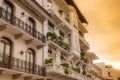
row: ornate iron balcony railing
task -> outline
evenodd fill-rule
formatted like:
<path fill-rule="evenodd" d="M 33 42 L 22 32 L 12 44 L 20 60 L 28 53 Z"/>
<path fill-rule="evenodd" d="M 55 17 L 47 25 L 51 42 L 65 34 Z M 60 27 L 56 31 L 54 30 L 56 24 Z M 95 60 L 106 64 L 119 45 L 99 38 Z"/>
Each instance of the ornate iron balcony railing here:
<path fill-rule="evenodd" d="M 7 22 L 12 25 L 18 29 L 19 29 L 28 34 L 34 38 L 38 40 L 43 42 L 44 44 L 46 41 L 45 36 L 40 32 L 38 31 L 34 28 L 23 21 L 15 16 L 15 15 L 12 14 L 6 10 L 4 8 L 0 7 L 0 19 L 1 19 Z"/>
<path fill-rule="evenodd" d="M 27 73 L 34 74 L 40 76 L 46 76 L 46 67 L 43 67 L 39 65 L 26 61 L 13 57 L 6 55 L 2 53 L 0 53 L 0 67 L 13 70 Z"/>

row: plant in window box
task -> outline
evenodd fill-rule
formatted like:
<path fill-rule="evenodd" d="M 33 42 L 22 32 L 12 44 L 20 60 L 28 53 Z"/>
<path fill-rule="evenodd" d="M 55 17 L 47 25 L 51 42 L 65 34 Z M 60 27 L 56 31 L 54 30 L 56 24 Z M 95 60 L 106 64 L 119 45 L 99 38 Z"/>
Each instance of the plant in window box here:
<path fill-rule="evenodd" d="M 45 59 L 45 64 L 53 63 L 53 58 L 48 58 L 50 59 Z"/>
<path fill-rule="evenodd" d="M 63 42 L 63 48 L 68 51 L 70 51 L 70 44 L 69 44 L 65 42 Z"/>
<path fill-rule="evenodd" d="M 58 10 L 58 12 L 60 15 L 61 17 L 63 14 L 63 10 Z"/>
<path fill-rule="evenodd" d="M 52 35 L 53 33 L 52 32 L 48 32 L 47 35 L 47 39 L 50 40 L 52 39 Z"/>
<path fill-rule="evenodd" d="M 63 40 L 61 36 L 59 36 L 58 35 L 57 40 L 58 45 L 61 45 L 61 43 Z"/>
<path fill-rule="evenodd" d="M 83 36 L 84 35 L 82 31 L 79 31 L 80 36 Z"/>
<path fill-rule="evenodd" d="M 58 45 L 62 47 L 63 47 L 64 42 L 62 41 L 58 41 Z"/>
<path fill-rule="evenodd" d="M 57 40 L 57 35 L 54 33 L 52 33 L 52 41 L 56 42 Z"/>
<path fill-rule="evenodd" d="M 84 69 L 82 73 L 84 75 L 86 75 L 86 70 Z"/>
<path fill-rule="evenodd" d="M 84 55 L 87 54 L 83 51 L 81 52 L 80 53 L 80 54 L 82 58 L 86 56 Z"/>
<path fill-rule="evenodd" d="M 68 74 L 72 74 L 72 71 L 70 69 L 66 68 L 64 69 L 64 73 L 68 75 Z"/>
<path fill-rule="evenodd" d="M 72 67 L 72 71 L 73 70 L 76 72 L 80 73 L 80 68 L 78 68 Z"/>
<path fill-rule="evenodd" d="M 69 68 L 69 64 L 67 63 L 61 63 L 63 64 L 59 64 L 61 65 L 65 68 Z"/>

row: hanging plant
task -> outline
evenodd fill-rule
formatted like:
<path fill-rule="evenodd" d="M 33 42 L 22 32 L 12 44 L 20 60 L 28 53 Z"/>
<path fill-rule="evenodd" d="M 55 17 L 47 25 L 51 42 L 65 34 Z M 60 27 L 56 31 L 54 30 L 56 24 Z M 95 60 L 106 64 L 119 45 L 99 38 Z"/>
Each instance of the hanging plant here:
<path fill-rule="evenodd" d="M 51 59 L 45 59 L 45 64 L 48 64 L 53 62 L 53 58 L 49 58 Z"/>
<path fill-rule="evenodd" d="M 58 10 L 58 12 L 60 15 L 61 17 L 63 14 L 63 10 Z"/>

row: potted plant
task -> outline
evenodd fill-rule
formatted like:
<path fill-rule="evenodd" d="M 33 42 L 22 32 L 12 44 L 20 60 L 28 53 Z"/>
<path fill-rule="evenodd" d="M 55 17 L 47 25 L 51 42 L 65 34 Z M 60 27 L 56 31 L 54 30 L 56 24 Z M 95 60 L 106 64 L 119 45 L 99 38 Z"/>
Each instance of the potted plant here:
<path fill-rule="evenodd" d="M 52 32 L 48 32 L 47 35 L 47 39 L 50 40 L 52 39 Z"/>
<path fill-rule="evenodd" d="M 83 36 L 84 35 L 82 31 L 79 31 L 80 36 Z"/>
<path fill-rule="evenodd" d="M 65 42 L 64 41 L 62 46 L 65 50 L 70 51 L 70 44 L 69 44 Z"/>
<path fill-rule="evenodd" d="M 63 42 L 63 38 L 60 36 L 57 37 L 57 42 L 60 47 L 62 40 Z"/>
<path fill-rule="evenodd" d="M 83 51 L 80 52 L 82 59 L 85 55 L 85 52 Z"/>
<path fill-rule="evenodd" d="M 65 68 L 69 68 L 69 64 L 67 63 L 61 63 L 63 64 L 59 64 L 61 65 Z"/>
<path fill-rule="evenodd" d="M 58 12 L 60 15 L 61 17 L 63 14 L 63 10 L 58 10 Z"/>
<path fill-rule="evenodd" d="M 72 74 L 72 71 L 70 69 L 66 68 L 64 69 L 64 73 L 68 75 L 68 74 Z"/>
<path fill-rule="evenodd" d="M 78 68 L 72 67 L 72 71 L 73 70 L 76 72 L 80 73 L 80 68 Z"/>
<path fill-rule="evenodd" d="M 52 33 L 52 39 L 55 43 L 57 40 L 57 35 L 54 33 Z"/>
<path fill-rule="evenodd" d="M 84 69 L 82 73 L 84 75 L 86 75 L 86 70 Z"/>
<path fill-rule="evenodd" d="M 53 62 L 53 58 L 48 58 L 50 59 L 45 59 L 45 64 L 48 64 Z"/>

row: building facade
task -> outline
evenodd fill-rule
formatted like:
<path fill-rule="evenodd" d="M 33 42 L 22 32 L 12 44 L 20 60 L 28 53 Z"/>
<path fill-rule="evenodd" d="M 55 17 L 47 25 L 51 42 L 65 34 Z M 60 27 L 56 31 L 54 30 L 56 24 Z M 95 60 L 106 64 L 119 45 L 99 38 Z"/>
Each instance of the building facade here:
<path fill-rule="evenodd" d="M 113 68 L 112 65 L 105 65 L 105 63 L 103 62 L 99 63 L 96 63 L 96 65 L 100 67 L 103 71 L 102 73 L 105 80 L 120 80 L 120 70 L 118 69 Z"/>
<path fill-rule="evenodd" d="M 83 24 L 88 24 L 86 20 L 78 8 L 75 4 L 73 0 L 0 0 L 0 79 L 5 80 L 101 80 L 103 79 L 98 76 L 101 76 L 101 69 L 97 68 L 99 75 L 95 75 L 94 70 L 93 73 L 91 71 L 92 60 L 94 60 L 94 54 L 93 56 L 90 52 L 90 55 L 86 55 L 88 54 L 87 50 L 89 50 L 89 46 L 88 42 L 84 39 L 84 34 L 88 32 Z"/>

